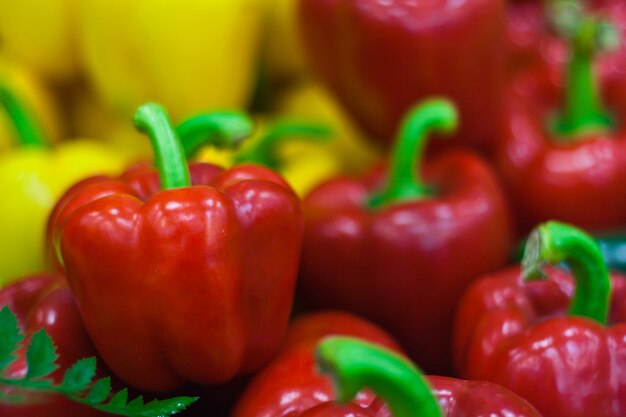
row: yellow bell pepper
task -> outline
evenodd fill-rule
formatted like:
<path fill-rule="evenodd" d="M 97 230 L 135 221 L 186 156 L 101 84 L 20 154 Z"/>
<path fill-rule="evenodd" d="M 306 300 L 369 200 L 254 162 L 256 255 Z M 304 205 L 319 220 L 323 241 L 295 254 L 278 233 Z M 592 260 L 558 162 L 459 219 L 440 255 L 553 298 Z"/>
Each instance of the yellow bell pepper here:
<path fill-rule="evenodd" d="M 43 75 L 57 81 L 66 81 L 72 78 L 77 72 L 77 55 L 75 45 L 74 0 L 21 1 L 17 0 L 0 0 L 0 30 L 3 52 L 9 57 L 22 62 Z"/>
<path fill-rule="evenodd" d="M 35 73 L 22 65 L 3 57 L 0 61 L 0 81 L 25 103 L 31 108 L 37 120 L 40 120 L 43 133 L 52 142 L 58 141 L 64 129 L 55 99 L 47 87 Z M 12 122 L 5 113 L 0 112 L 0 152 L 10 149 L 17 140 Z"/>
<path fill-rule="evenodd" d="M 0 250 L 2 254 L 0 261 L 0 288 L 28 274 L 38 272 L 44 269 L 44 237 L 46 220 L 53 205 L 63 192 L 72 184 L 89 175 L 113 173 L 119 172 L 125 166 L 125 161 L 102 144 L 85 140 L 67 141 L 53 148 L 48 147 L 47 143 L 32 121 L 32 117 L 27 109 L 9 89 L 0 84 L 0 106 L 3 106 L 13 123 L 21 144 L 11 152 L 0 155 L 0 187 L 2 194 L 0 201 Z"/>
<path fill-rule="evenodd" d="M 340 161 L 341 171 L 345 173 L 359 173 L 366 169 L 378 160 L 381 151 L 365 139 L 364 136 L 350 119 L 340 105 L 329 92 L 316 83 L 305 80 L 282 92 L 275 105 L 275 117 L 293 118 L 311 123 L 317 123 L 329 126 L 334 133 L 333 140 L 328 144 L 329 152 Z"/>
<path fill-rule="evenodd" d="M 245 108 L 250 100 L 255 78 L 258 43 L 263 13 L 262 0 L 132 0 L 81 0 L 78 4 L 79 38 L 88 76 L 104 101 L 117 112 L 129 117 L 140 104 L 147 101 L 157 101 L 167 106 L 173 119 L 180 119 L 210 108 Z"/>

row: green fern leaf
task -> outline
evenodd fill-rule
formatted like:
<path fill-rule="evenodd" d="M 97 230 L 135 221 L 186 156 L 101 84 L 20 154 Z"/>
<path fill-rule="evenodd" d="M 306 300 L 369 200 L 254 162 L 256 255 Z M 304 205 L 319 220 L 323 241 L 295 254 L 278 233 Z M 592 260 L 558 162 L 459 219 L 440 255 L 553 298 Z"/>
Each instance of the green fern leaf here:
<path fill-rule="evenodd" d="M 96 357 L 91 357 L 82 359 L 73 364 L 70 368 L 66 370 L 61 387 L 62 390 L 66 392 L 73 393 L 84 391 L 88 388 L 96 373 Z"/>
<path fill-rule="evenodd" d="M 111 388 L 111 380 L 110 376 L 105 378 L 102 378 L 96 381 L 91 388 L 88 394 L 85 398 L 85 401 L 90 404 L 98 404 L 104 402 L 108 398 Z"/>
<path fill-rule="evenodd" d="M 54 363 L 58 357 L 55 346 L 47 333 L 42 329 L 33 334 L 26 353 L 27 367 L 27 373 L 26 378 L 29 379 L 40 378 L 48 375 L 57 369 L 58 365 Z"/>
<path fill-rule="evenodd" d="M 6 305 L 0 312 L 0 373 L 11 363 L 18 357 L 15 354 L 24 338 L 24 336 L 20 330 L 19 324 L 16 317 Z"/>

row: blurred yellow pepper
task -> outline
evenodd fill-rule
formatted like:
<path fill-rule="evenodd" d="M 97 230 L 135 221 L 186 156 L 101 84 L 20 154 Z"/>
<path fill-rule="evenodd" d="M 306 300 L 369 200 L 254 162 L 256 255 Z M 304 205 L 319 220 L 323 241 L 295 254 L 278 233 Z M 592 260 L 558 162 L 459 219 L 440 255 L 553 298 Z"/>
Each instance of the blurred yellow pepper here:
<path fill-rule="evenodd" d="M 77 57 L 75 43 L 75 23 L 74 18 L 75 0 L 54 0 L 36 1 L 0 0 L 0 35 L 3 51 L 7 56 L 22 62 L 43 75 L 55 81 L 67 81 L 77 74 Z"/>
<path fill-rule="evenodd" d="M 370 141 L 366 141 L 362 134 L 357 127 L 349 118 L 340 105 L 329 92 L 314 82 L 308 81 L 303 81 L 282 92 L 275 105 L 274 112 L 275 117 L 292 118 L 310 123 L 317 123 L 329 126 L 334 133 L 333 139 L 328 146 L 329 150 L 340 163 L 343 173 L 358 173 L 369 167 L 378 160 L 380 152 Z"/>
<path fill-rule="evenodd" d="M 110 107 L 129 118 L 140 104 L 147 101 L 155 101 L 165 104 L 175 120 L 212 108 L 245 108 L 251 98 L 256 70 L 255 66 L 263 11 L 262 0 L 81 0 L 78 5 L 79 40 L 88 75 L 98 93 Z"/>
<path fill-rule="evenodd" d="M 89 175 L 120 172 L 126 162 L 102 144 L 85 140 L 68 141 L 50 149 L 45 140 L 34 124 L 32 116 L 27 109 L 10 89 L 0 83 L 0 107 L 4 107 L 17 132 L 16 137 L 20 140 L 17 148 L 0 156 L 0 187 L 2 194 L 0 201 L 0 252 L 3 256 L 0 260 L 0 287 L 16 280 L 27 274 L 38 272 L 44 268 L 44 238 L 46 221 L 52 206 L 64 191 L 72 184 Z"/>
<path fill-rule="evenodd" d="M 41 127 L 45 136 L 55 143 L 61 136 L 63 129 L 56 101 L 44 83 L 31 70 L 3 56 L 0 60 L 0 81 L 25 103 L 31 108 L 35 116 L 41 123 Z M 12 147 L 17 140 L 12 122 L 5 113 L 0 112 L 0 151 L 4 151 Z"/>

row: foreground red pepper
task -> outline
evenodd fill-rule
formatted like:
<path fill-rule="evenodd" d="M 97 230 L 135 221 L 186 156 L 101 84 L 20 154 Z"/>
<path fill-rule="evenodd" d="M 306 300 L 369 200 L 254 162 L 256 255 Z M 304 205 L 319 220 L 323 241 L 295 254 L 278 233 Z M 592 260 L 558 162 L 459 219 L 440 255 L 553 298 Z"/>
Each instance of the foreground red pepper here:
<path fill-rule="evenodd" d="M 94 356 L 96 351 L 88 336 L 81 319 L 74 299 L 63 277 L 58 275 L 33 275 L 0 290 L 0 307 L 8 306 L 17 316 L 28 338 L 36 331 L 43 328 L 56 342 L 60 368 L 51 375 L 58 382 L 63 376 L 63 372 L 78 359 Z M 35 398 L 25 404 L 17 404 L 13 405 L 0 402 L 0 414 L 4 417 L 91 417 L 109 415 L 76 403 L 60 395 L 54 395 L 42 402 L 42 398 Z M 23 346 L 19 359 L 5 377 L 22 377 L 26 372 L 25 351 L 28 341 Z"/>
<path fill-rule="evenodd" d="M 341 178 L 326 183 L 315 190 L 305 200 L 306 227 L 300 282 L 304 297 L 315 307 L 348 309 L 380 323 L 399 339 L 419 365 L 430 372 L 449 373 L 452 367 L 450 346 L 453 311 L 463 291 L 474 278 L 505 264 L 511 247 L 512 237 L 509 214 L 501 191 L 494 176 L 481 160 L 466 152 L 452 152 L 427 163 L 423 170 L 425 181 L 421 180 L 421 168 L 415 162 L 420 159 L 426 135 L 430 130 L 451 131 L 455 124 L 455 110 L 446 102 L 434 100 L 413 110 L 402 128 L 394 153 L 387 186 L 382 172 L 376 172 L 371 178 L 364 180 Z"/>
<path fill-rule="evenodd" d="M 514 268 L 481 279 L 465 295 L 457 311 L 455 346 L 456 360 L 459 372 L 465 377 L 493 381 L 510 389 L 528 400 L 546 417 L 613 417 L 624 416 L 626 412 L 626 358 L 623 353 L 626 349 L 626 281 L 624 276 L 614 275 L 610 281 L 599 250 L 591 238 L 574 228 L 550 221 L 535 230 L 529 239 L 523 263 L 523 271 Z M 542 262 L 567 262 L 571 267 L 575 283 L 569 274 L 554 268 L 544 271 L 548 281 L 524 283 L 521 276 L 530 277 Z"/>
<path fill-rule="evenodd" d="M 323 311 L 297 317 L 292 323 L 280 351 L 272 362 L 256 375 L 242 395 L 233 412 L 232 417 L 256 417 L 267 416 L 278 417 L 297 416 L 322 402 L 330 401 L 333 397 L 332 382 L 315 372 L 315 360 L 314 353 L 317 343 L 326 336 L 340 335 L 357 337 L 399 352 L 401 348 L 385 331 L 365 320 L 349 313 L 336 311 Z M 374 398 L 371 393 L 363 392 L 356 398 L 355 403 L 365 407 L 370 406 Z"/>
<path fill-rule="evenodd" d="M 505 389 L 487 382 L 471 382 L 442 377 L 428 377 L 428 384 L 405 359 L 395 353 L 398 349 L 383 332 L 356 317 L 341 313 L 328 312 L 311 315 L 296 322 L 290 331 L 286 347 L 276 359 L 256 377 L 242 396 L 231 417 L 390 417 L 392 408 L 395 417 L 418 416 L 476 417 L 488 415 L 494 417 L 539 417 L 538 413 L 526 402 Z M 315 370 L 316 357 L 322 369 L 334 376 L 334 384 Z M 338 398 L 347 403 L 339 405 L 334 398 Z M 364 384 L 375 392 L 362 390 Z"/>
<path fill-rule="evenodd" d="M 626 200 L 621 196 L 626 180 L 626 123 L 626 106 L 613 101 L 610 110 L 605 109 L 598 90 L 598 80 L 593 71 L 593 57 L 598 46 L 597 39 L 601 38 L 603 25 L 596 18 L 580 19 L 572 40 L 572 57 L 568 68 L 567 83 L 561 112 L 554 118 L 554 108 L 558 107 L 561 94 L 550 81 L 542 77 L 531 77 L 533 88 L 512 94 L 508 97 L 504 130 L 496 154 L 496 162 L 517 213 L 520 230 L 525 233 L 540 222 L 555 219 L 574 224 L 591 231 L 605 231 L 626 225 Z M 624 96 L 626 85 L 622 76 L 621 87 L 613 85 L 616 92 Z"/>
<path fill-rule="evenodd" d="M 460 128 L 452 143 L 485 147 L 497 138 L 496 122 L 500 114 L 504 58 L 505 0 L 437 0 L 433 1 L 393 0 L 385 1 L 301 0 L 299 11 L 304 43 L 313 71 L 335 92 L 342 103 L 360 125 L 384 145 L 391 146 L 397 128 L 403 116 L 415 102 L 433 95 L 447 96 L 458 105 L 461 117 Z"/>
<path fill-rule="evenodd" d="M 125 382 L 141 389 L 154 391 L 171 389 L 187 381 L 206 384 L 224 382 L 241 373 L 251 372 L 263 365 L 278 348 L 286 330 L 291 308 L 303 229 L 301 204 L 293 192 L 278 175 L 260 166 L 244 165 L 225 171 L 211 164 L 192 164 L 188 170 L 181 146 L 164 111 L 156 105 L 145 105 L 138 110 L 135 120 L 137 126 L 149 134 L 155 148 L 157 170 L 144 164 L 129 170 L 119 179 L 95 179 L 72 191 L 74 197 L 66 199 L 52 228 L 56 248 L 62 259 L 72 291 L 76 294 L 81 314 L 94 342 L 106 363 Z"/>

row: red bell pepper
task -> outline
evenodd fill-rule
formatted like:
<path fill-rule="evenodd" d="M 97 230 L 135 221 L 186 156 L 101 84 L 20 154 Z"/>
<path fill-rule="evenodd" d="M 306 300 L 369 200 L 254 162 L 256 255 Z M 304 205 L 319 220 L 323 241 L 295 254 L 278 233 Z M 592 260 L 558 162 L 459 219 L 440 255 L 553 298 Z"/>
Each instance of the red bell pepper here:
<path fill-rule="evenodd" d="M 496 152 L 496 163 L 513 203 L 521 231 L 525 233 L 540 222 L 555 219 L 574 224 L 592 231 L 603 231 L 626 225 L 626 199 L 622 198 L 621 191 L 626 181 L 626 102 L 622 97 L 624 105 L 616 103 L 610 112 L 605 109 L 600 98 L 592 68 L 596 39 L 600 38 L 602 26 L 596 18 L 579 20 L 572 42 L 572 57 L 569 66 L 562 112 L 555 117 L 553 113 L 559 102 L 560 93 L 553 83 L 545 79 L 545 75 L 527 78 L 534 87 L 510 93 L 507 102 L 505 121 L 501 139 Z M 622 78 L 621 85 L 612 85 L 616 92 L 626 93 L 626 83 Z"/>
<path fill-rule="evenodd" d="M 201 114 L 188 119 L 176 128 L 176 134 L 180 138 L 187 157 L 191 157 L 203 144 L 210 144 L 218 148 L 234 148 L 253 132 L 253 122 L 245 113 L 230 111 L 220 111 Z M 107 177 L 101 176 L 92 176 L 84 179 L 70 186 L 54 205 L 47 222 L 45 245 L 45 262 L 48 269 L 62 272 L 63 268 L 60 264 L 60 260 L 53 243 L 53 234 L 58 227 L 60 219 L 66 215 L 65 213 L 85 204 L 86 203 L 75 198 L 77 193 L 82 195 L 82 190 L 89 187 L 91 191 L 87 197 L 89 201 L 99 198 L 93 194 L 102 192 L 101 197 L 110 194 Z M 158 191 L 159 184 L 151 180 L 150 173 L 147 177 L 138 173 L 144 170 L 151 171 L 149 165 L 139 164 L 129 169 L 123 177 L 135 181 L 139 179 L 149 179 L 145 184 L 135 184 L 137 189 L 141 189 L 143 199 L 147 199 L 150 195 Z M 191 173 L 194 185 L 203 181 L 201 170 L 209 175 L 212 168 L 217 176 L 218 168 L 205 167 L 199 170 L 192 168 Z M 97 187 L 101 191 L 96 191 Z"/>
<path fill-rule="evenodd" d="M 140 389 L 155 391 L 171 389 L 187 381 L 206 384 L 224 382 L 238 374 L 255 371 L 275 353 L 285 333 L 290 313 L 303 231 L 300 200 L 277 174 L 261 166 L 241 165 L 225 171 L 211 164 L 186 164 L 182 147 L 163 109 L 153 104 L 140 107 L 135 118 L 138 128 L 149 134 L 155 149 L 157 170 L 145 164 L 129 170 L 119 179 L 93 179 L 72 190 L 72 198 L 66 199 L 52 227 L 54 245 L 59 253 L 88 331 L 106 363 L 125 382 Z"/>
<path fill-rule="evenodd" d="M 506 263 L 512 242 L 509 212 L 502 192 L 494 175 L 480 159 L 470 153 L 459 151 L 443 154 L 421 167 L 416 165 L 421 156 L 428 130 L 451 131 L 456 123 L 454 109 L 445 101 L 433 100 L 416 108 L 411 112 L 401 130 L 394 151 L 387 185 L 384 171 L 380 169 L 364 180 L 337 178 L 318 187 L 304 200 L 306 224 L 300 280 L 303 297 L 314 307 L 347 309 L 380 323 L 399 339 L 419 365 L 431 372 L 450 372 L 452 365 L 450 345 L 453 310 L 464 289 L 473 279 Z"/>
<path fill-rule="evenodd" d="M 232 413 L 232 417 L 297 416 L 313 406 L 333 399 L 332 382 L 315 372 L 315 360 L 314 353 L 317 343 L 326 336 L 339 335 L 358 337 L 400 353 L 401 349 L 391 336 L 382 329 L 359 317 L 346 312 L 334 311 L 313 312 L 299 317 L 291 323 L 285 340 L 279 352 L 273 360 L 257 374 L 241 396 Z M 357 396 L 355 403 L 364 407 L 370 406 L 375 398 L 370 392 L 363 392 Z"/>
<path fill-rule="evenodd" d="M 322 313 L 299 320 L 289 338 L 287 347 L 269 366 L 259 373 L 244 393 L 231 417 L 260 417 L 264 416 L 287 417 L 391 417 L 390 407 L 396 417 L 419 416 L 477 417 L 487 415 L 494 417 L 540 417 L 530 404 L 503 388 L 487 382 L 472 382 L 443 377 L 428 377 L 428 383 L 408 361 L 396 353 L 397 349 L 382 332 L 358 318 L 341 313 Z M 315 370 L 316 361 L 323 371 L 333 376 L 334 384 Z M 334 398 L 342 400 L 345 404 L 339 405 Z M 360 390 L 365 386 L 375 391 Z"/>
<path fill-rule="evenodd" d="M 390 148 L 398 125 L 404 115 L 414 103 L 433 95 L 447 96 L 458 105 L 461 117 L 460 128 L 451 143 L 485 147 L 497 139 L 496 121 L 500 116 L 504 68 L 505 0 L 438 0 L 434 1 L 392 0 L 386 1 L 302 0 L 298 3 L 303 43 L 313 70 L 336 94 L 348 111 L 362 127 L 382 144 Z"/>
<path fill-rule="evenodd" d="M 576 228 L 554 222 L 549 222 L 535 229 L 529 239 L 520 271 L 517 267 L 483 278 L 468 290 L 458 308 L 455 329 L 455 354 L 458 371 L 465 377 L 492 381 L 501 384 L 528 400 L 545 416 L 556 417 L 626 416 L 626 289 L 626 277 L 613 274 L 610 280 L 599 249 L 591 238 Z M 574 283 L 570 274 L 555 268 L 544 270 L 546 282 L 524 282 L 526 278 L 532 278 L 542 262 L 566 262 L 571 266 Z"/>
<path fill-rule="evenodd" d="M 54 339 L 59 357 L 56 362 L 61 366 L 51 376 L 56 382 L 60 382 L 66 369 L 79 359 L 94 356 L 96 351 L 88 336 L 81 319 L 73 296 L 62 276 L 49 274 L 30 276 L 0 290 L 0 308 L 8 306 L 17 317 L 27 337 L 17 361 L 13 363 L 5 377 L 22 377 L 27 373 L 25 352 L 29 337 L 37 330 L 44 329 Z M 44 401 L 40 397 L 23 404 L 9 404 L 0 402 L 0 414 L 4 417 L 92 417 L 109 415 L 72 401 L 60 395 L 54 395 Z M 4 387 L 0 387 L 4 392 Z"/>
<path fill-rule="evenodd" d="M 333 380 L 338 401 L 345 402 L 349 400 L 364 388 L 369 388 L 379 395 L 379 400 L 386 400 L 386 408 L 376 405 L 372 408 L 362 409 L 363 416 L 382 417 L 392 416 L 399 417 L 478 417 L 482 416 L 499 417 L 540 417 L 539 413 L 526 401 L 500 386 L 482 381 L 463 381 L 445 377 L 428 377 L 427 381 L 419 370 L 403 357 L 379 346 L 349 337 L 331 337 L 321 341 L 316 350 L 317 365 L 322 372 L 331 376 Z M 331 413 L 325 403 L 322 407 L 314 407 L 302 415 L 308 417 L 336 416 L 349 417 L 353 414 L 336 409 Z"/>

